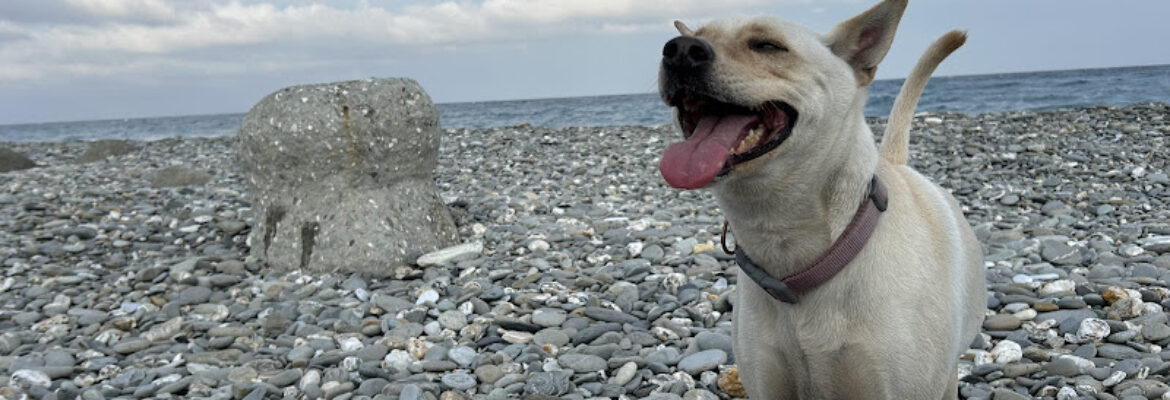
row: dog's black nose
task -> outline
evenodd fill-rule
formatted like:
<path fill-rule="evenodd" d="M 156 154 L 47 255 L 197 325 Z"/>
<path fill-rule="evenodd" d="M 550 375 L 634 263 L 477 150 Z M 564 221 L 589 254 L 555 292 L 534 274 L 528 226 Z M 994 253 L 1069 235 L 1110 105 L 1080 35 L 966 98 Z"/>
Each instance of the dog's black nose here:
<path fill-rule="evenodd" d="M 663 49 L 663 65 L 668 69 L 682 72 L 686 71 L 691 72 L 697 71 L 705 68 L 710 65 L 714 58 L 714 53 L 709 44 L 703 40 L 698 38 L 687 36 L 679 36 L 667 42 Z"/>

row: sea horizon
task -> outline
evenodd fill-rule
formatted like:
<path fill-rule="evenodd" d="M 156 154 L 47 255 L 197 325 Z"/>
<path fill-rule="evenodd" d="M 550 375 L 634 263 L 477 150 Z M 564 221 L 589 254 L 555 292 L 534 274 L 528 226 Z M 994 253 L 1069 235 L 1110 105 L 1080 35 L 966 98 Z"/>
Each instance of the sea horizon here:
<path fill-rule="evenodd" d="M 177 118 L 206 117 L 242 115 L 246 114 L 247 110 L 235 112 L 203 113 L 163 115 L 132 116 L 91 119 L 74 119 L 4 123 L 0 123 L 4 127 L 53 124 L 63 124 L 83 122 L 98 122 L 144 120 L 154 119 Z M 1013 76 L 1036 74 L 1116 70 L 1170 67 L 1170 64 L 1152 64 L 1150 65 L 1138 65 L 1068 69 L 1022 71 L 951 75 L 940 75 L 932 76 L 931 81 L 941 80 Z M 657 95 L 656 91 L 645 92 L 601 94 L 574 96 L 542 97 L 483 100 L 440 102 L 435 102 L 436 107 L 508 102 L 553 101 L 571 99 Z M 873 85 L 888 84 L 892 82 L 902 82 L 906 78 L 889 78 L 875 80 Z M 380 79 L 389 77 L 370 77 L 352 80 L 371 79 Z M 5 139 L 0 136 L 0 141 Z M 276 88 L 273 92 L 280 89 Z"/>

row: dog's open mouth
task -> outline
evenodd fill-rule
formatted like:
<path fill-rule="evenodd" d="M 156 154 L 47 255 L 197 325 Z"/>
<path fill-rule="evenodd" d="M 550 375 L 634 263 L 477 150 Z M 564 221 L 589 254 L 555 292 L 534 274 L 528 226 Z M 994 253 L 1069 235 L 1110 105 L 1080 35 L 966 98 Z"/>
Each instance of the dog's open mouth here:
<path fill-rule="evenodd" d="M 660 162 L 660 171 L 669 185 L 682 189 L 696 189 L 707 185 L 717 177 L 731 172 L 736 165 L 755 159 L 775 149 L 788 138 L 796 121 L 797 113 L 788 103 L 777 101 L 769 102 L 753 107 L 746 107 L 723 103 L 704 97 L 688 96 L 676 104 L 685 141 L 668 145 Z"/>

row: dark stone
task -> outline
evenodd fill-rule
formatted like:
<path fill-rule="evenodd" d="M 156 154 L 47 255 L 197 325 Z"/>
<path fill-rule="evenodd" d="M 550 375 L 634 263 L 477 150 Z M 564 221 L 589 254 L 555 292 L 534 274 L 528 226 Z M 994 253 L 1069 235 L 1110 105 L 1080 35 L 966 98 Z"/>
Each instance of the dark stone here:
<path fill-rule="evenodd" d="M 37 166 L 36 163 L 22 154 L 7 148 L 0 147 L 0 173 L 19 170 L 29 169 Z"/>

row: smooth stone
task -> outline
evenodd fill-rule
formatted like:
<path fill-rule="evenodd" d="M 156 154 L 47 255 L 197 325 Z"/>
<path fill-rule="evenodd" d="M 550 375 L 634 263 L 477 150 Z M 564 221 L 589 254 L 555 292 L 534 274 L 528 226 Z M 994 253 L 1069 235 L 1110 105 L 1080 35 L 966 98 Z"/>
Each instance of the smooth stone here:
<path fill-rule="evenodd" d="M 532 342 L 534 338 L 533 334 L 528 332 L 514 331 L 506 331 L 500 336 L 503 340 L 509 343 L 518 344 L 523 344 Z"/>
<path fill-rule="evenodd" d="M 307 345 L 301 345 L 290 350 L 285 354 L 285 358 L 289 361 L 291 366 L 296 367 L 302 367 L 306 366 L 317 350 Z"/>
<path fill-rule="evenodd" d="M 541 345 L 550 345 L 560 347 L 567 345 L 571 340 L 569 336 L 563 331 L 558 329 L 548 328 L 550 329 L 545 329 L 538 332 L 534 335 L 534 343 Z"/>
<path fill-rule="evenodd" d="M 403 386 L 401 391 L 399 395 L 399 400 L 420 400 L 424 399 L 423 392 L 420 386 L 416 384 L 411 383 Z"/>
<path fill-rule="evenodd" d="M 1142 327 L 1141 332 L 1143 337 L 1149 342 L 1157 342 L 1170 337 L 1170 327 L 1163 323 L 1151 323 L 1153 324 L 1148 324 Z"/>
<path fill-rule="evenodd" d="M 572 340 L 574 345 L 591 342 L 605 333 L 608 332 L 621 330 L 621 325 L 616 323 L 601 323 L 590 325 L 584 329 L 579 330 Z"/>
<path fill-rule="evenodd" d="M 471 259 L 479 255 L 483 252 L 484 246 L 482 242 L 476 241 L 452 246 L 428 253 L 421 256 L 415 260 L 415 264 L 421 267 L 432 267 L 449 264 L 453 264 L 461 261 Z"/>
<path fill-rule="evenodd" d="M 639 319 L 633 316 L 623 312 L 606 308 L 598 307 L 586 307 L 584 311 L 585 315 L 596 320 L 617 323 L 635 323 L 639 321 Z"/>
<path fill-rule="evenodd" d="M 719 349 L 711 349 L 698 352 L 687 356 L 678 361 L 678 368 L 683 371 L 693 375 L 701 373 L 701 372 L 714 369 L 728 360 L 727 353 Z"/>
<path fill-rule="evenodd" d="M 605 370 L 607 366 L 606 360 L 598 356 L 585 354 L 563 354 L 558 359 L 558 363 L 564 368 L 572 370 L 577 373 L 581 373 L 599 371 Z"/>
<path fill-rule="evenodd" d="M 545 327 L 558 327 L 565 322 L 567 315 L 563 310 L 547 308 L 541 308 L 533 311 L 531 318 L 532 323 Z"/>
<path fill-rule="evenodd" d="M 1162 235 L 1164 236 L 1156 236 L 1140 239 L 1138 242 L 1145 251 L 1156 253 L 1166 253 L 1170 252 L 1170 236 Z"/>
<path fill-rule="evenodd" d="M 387 379 L 381 378 L 372 378 L 363 380 L 353 393 L 359 396 L 374 396 L 382 392 L 383 389 L 390 383 Z"/>
<path fill-rule="evenodd" d="M 1119 360 L 1126 359 L 1132 359 L 1141 358 L 1142 354 L 1136 350 L 1128 346 L 1110 343 L 1106 343 L 1098 347 L 1097 352 L 1099 357 Z"/>
<path fill-rule="evenodd" d="M 277 387 L 281 387 L 290 386 L 300 380 L 303 375 L 302 369 L 287 369 L 278 374 L 268 378 L 267 383 L 268 383 Z"/>
<path fill-rule="evenodd" d="M 449 310 L 441 313 L 437 319 L 441 326 L 447 329 L 450 329 L 454 331 L 458 331 L 467 325 L 466 321 L 467 317 L 461 311 L 455 310 Z"/>
<path fill-rule="evenodd" d="M 113 350 L 121 354 L 126 354 L 135 353 L 151 346 L 151 341 L 139 338 L 133 338 L 131 339 L 123 340 L 116 343 L 112 346 Z"/>
<path fill-rule="evenodd" d="M 1021 346 L 1016 342 L 1009 340 L 1003 340 L 998 343 L 991 351 L 990 353 L 996 364 L 1005 364 L 1015 362 L 1022 359 L 1023 353 Z"/>
<path fill-rule="evenodd" d="M 727 363 L 734 364 L 733 350 L 732 341 L 729 335 L 717 332 L 709 331 L 705 331 L 698 333 L 695 337 L 695 342 L 700 350 L 719 349 L 727 353 L 729 357 Z"/>
<path fill-rule="evenodd" d="M 1042 369 L 1041 364 L 1035 363 L 1015 363 L 1001 366 L 1005 377 L 1010 378 L 1015 378 L 1021 376 L 1027 376 L 1039 371 Z"/>
<path fill-rule="evenodd" d="M 1073 359 L 1067 357 L 1063 357 L 1051 361 L 1044 365 L 1042 369 L 1050 375 L 1073 377 L 1082 373 L 1083 372 L 1080 365 Z"/>
<path fill-rule="evenodd" d="M 180 305 L 186 305 L 204 303 L 209 301 L 213 293 L 211 289 L 203 286 L 193 286 L 182 290 L 174 301 L 175 302 Z"/>
<path fill-rule="evenodd" d="M 1042 241 L 1041 252 L 1041 256 L 1047 261 L 1057 265 L 1071 265 L 1081 263 L 1082 257 L 1078 249 L 1067 244 L 1066 241 L 1057 239 L 1051 239 Z"/>
<path fill-rule="evenodd" d="M 474 388 L 477 384 L 475 378 L 468 374 L 463 372 L 455 372 L 446 374 L 441 377 L 441 382 L 445 385 L 455 390 L 464 391 Z"/>
<path fill-rule="evenodd" d="M 612 382 L 617 385 L 623 386 L 632 380 L 638 370 L 636 362 L 631 361 L 625 363 L 614 372 Z"/>
<path fill-rule="evenodd" d="M 1013 315 L 1007 314 L 997 314 L 986 317 L 983 323 L 983 328 L 987 330 L 998 331 L 1014 330 L 1019 328 L 1021 324 L 1021 321 Z"/>
<path fill-rule="evenodd" d="M 504 373 L 499 366 L 491 364 L 485 364 L 487 365 L 482 365 L 476 368 L 474 372 L 479 381 L 488 384 L 492 384 L 504 376 Z"/>
<path fill-rule="evenodd" d="M 234 365 L 244 353 L 238 349 L 230 348 L 225 350 L 211 351 L 187 354 L 185 357 L 189 362 L 194 363 L 208 364 L 218 366 Z"/>
<path fill-rule="evenodd" d="M 447 353 L 447 357 L 458 364 L 462 367 L 469 367 L 474 361 L 478 353 L 472 348 L 465 346 L 460 346 L 450 349 Z"/>

